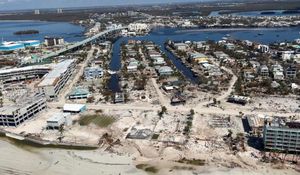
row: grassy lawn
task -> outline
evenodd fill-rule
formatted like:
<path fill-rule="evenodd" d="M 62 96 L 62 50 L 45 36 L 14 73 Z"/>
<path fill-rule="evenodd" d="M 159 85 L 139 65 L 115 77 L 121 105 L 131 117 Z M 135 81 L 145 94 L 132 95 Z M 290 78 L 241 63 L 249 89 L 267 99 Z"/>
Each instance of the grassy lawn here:
<path fill-rule="evenodd" d="M 92 123 L 98 126 L 103 128 L 108 126 L 115 122 L 117 120 L 114 117 L 108 116 L 101 114 L 94 114 L 92 115 L 85 115 L 80 117 L 79 121 L 78 121 L 81 126 L 85 126 L 90 124 Z"/>

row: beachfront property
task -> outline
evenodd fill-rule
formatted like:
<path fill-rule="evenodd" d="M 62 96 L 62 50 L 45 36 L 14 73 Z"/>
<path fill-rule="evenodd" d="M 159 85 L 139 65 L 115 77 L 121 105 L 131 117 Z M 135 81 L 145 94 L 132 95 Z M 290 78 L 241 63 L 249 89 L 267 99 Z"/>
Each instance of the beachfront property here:
<path fill-rule="evenodd" d="M 42 81 L 38 84 L 38 88 L 39 92 L 45 95 L 47 99 L 53 99 L 57 97 L 59 93 L 62 89 L 70 77 L 74 69 L 75 65 L 75 60 L 69 59 L 70 60 L 65 60 L 61 62 L 56 65 L 55 66 L 52 71 L 51 71 L 46 75 L 44 77 Z"/>
<path fill-rule="evenodd" d="M 264 142 L 264 146 L 266 150 L 280 151 L 283 152 L 299 153 L 300 151 L 300 123 L 298 122 L 285 122 L 284 120 L 280 119 L 276 119 L 272 122 L 265 124 L 264 129 L 263 138 Z"/>
<path fill-rule="evenodd" d="M 6 42 L 2 42 L 0 45 L 0 51 L 13 51 L 23 49 L 30 47 L 38 47 L 40 45 L 40 41 L 36 40 L 29 40 L 27 41 L 19 41 L 15 42 L 15 41 Z"/>
<path fill-rule="evenodd" d="M 86 80 L 91 80 L 95 79 L 100 78 L 102 77 L 104 73 L 102 68 L 97 66 L 93 66 L 95 67 L 89 67 L 85 68 L 84 72 L 84 76 Z"/>
<path fill-rule="evenodd" d="M 29 97 L 25 97 L 25 99 L 19 99 L 19 102 L 13 105 L 5 106 L 1 108 L 0 109 L 0 126 L 15 126 L 15 127 L 32 118 L 35 116 L 41 111 L 46 108 L 46 100 L 42 94 L 36 94 L 33 96 Z"/>
<path fill-rule="evenodd" d="M 46 120 L 47 125 L 47 129 L 58 129 L 62 126 L 70 126 L 72 123 L 72 121 L 70 117 L 70 113 L 56 113 L 52 115 L 53 116 Z"/>
<path fill-rule="evenodd" d="M 40 78 L 42 77 L 50 71 L 52 69 L 48 66 L 38 65 L 36 66 L 29 66 L 25 67 L 17 68 L 6 69 L 0 70 L 0 81 L 3 83 L 5 83 L 17 81 L 24 81 L 24 80 Z"/>

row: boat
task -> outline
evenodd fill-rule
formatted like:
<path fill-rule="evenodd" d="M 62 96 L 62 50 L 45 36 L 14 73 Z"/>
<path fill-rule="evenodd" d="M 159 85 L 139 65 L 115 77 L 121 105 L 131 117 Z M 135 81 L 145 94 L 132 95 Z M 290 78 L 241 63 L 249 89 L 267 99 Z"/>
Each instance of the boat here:
<path fill-rule="evenodd" d="M 118 73 L 116 71 L 108 70 L 107 72 L 111 75 Z"/>
<path fill-rule="evenodd" d="M 229 34 L 224 35 L 227 37 L 231 37 L 231 35 Z"/>
<path fill-rule="evenodd" d="M 258 35 L 265 35 L 262 33 L 258 33 Z"/>
<path fill-rule="evenodd" d="M 222 37 L 222 40 L 228 40 L 228 38 L 226 37 Z"/>

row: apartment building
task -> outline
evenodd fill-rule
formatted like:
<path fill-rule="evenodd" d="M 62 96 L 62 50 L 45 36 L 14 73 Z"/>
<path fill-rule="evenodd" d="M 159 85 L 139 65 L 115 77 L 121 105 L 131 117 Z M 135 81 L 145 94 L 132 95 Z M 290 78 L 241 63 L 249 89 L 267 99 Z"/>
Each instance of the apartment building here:
<path fill-rule="evenodd" d="M 30 97 L 26 97 L 26 99 L 19 99 L 19 102 L 14 105 L 6 106 L 0 108 L 0 126 L 15 126 L 15 127 L 32 118 L 38 113 L 44 109 L 46 108 L 46 100 L 42 94 L 34 94 L 36 95 Z"/>
<path fill-rule="evenodd" d="M 75 65 L 75 60 L 74 60 L 68 59 L 70 60 L 65 60 L 59 63 L 54 67 L 52 71 L 51 71 L 46 75 L 44 77 L 42 81 L 38 84 L 38 88 L 39 92 L 45 95 L 48 100 L 51 99 L 53 99 L 57 97 L 59 93 L 62 89 L 69 79 L 74 69 Z"/>
<path fill-rule="evenodd" d="M 265 149 L 269 150 L 285 152 L 298 153 L 300 152 L 300 122 L 285 122 L 287 123 L 271 124 L 266 124 L 264 127 L 264 143 Z"/>

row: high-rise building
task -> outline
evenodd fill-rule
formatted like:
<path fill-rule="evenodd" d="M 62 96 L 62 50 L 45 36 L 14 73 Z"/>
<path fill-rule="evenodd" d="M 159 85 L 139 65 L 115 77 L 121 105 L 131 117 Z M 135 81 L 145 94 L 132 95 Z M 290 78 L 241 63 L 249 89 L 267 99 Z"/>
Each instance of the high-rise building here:
<path fill-rule="evenodd" d="M 40 13 L 40 10 L 36 9 L 38 10 L 34 10 L 34 14 L 37 15 L 41 14 Z"/>
<path fill-rule="evenodd" d="M 62 14 L 63 13 L 63 9 L 59 8 L 58 7 L 57 12 L 58 14 Z"/>

